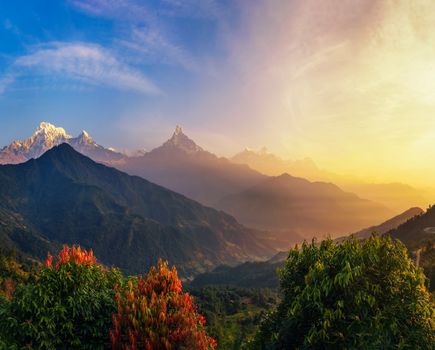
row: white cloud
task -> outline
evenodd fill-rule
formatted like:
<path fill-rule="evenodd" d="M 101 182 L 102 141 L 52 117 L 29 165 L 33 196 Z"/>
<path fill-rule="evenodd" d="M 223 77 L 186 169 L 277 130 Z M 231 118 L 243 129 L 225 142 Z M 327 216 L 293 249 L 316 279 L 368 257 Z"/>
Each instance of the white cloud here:
<path fill-rule="evenodd" d="M 15 67 L 35 71 L 41 72 L 46 75 L 53 75 L 60 74 L 64 77 L 79 81 L 85 84 L 101 86 L 106 86 L 117 89 L 134 91 L 139 93 L 155 95 L 161 93 L 157 86 L 139 71 L 123 63 L 109 51 L 97 45 L 93 45 L 84 43 L 62 43 L 56 42 L 37 48 L 33 53 L 18 58 L 15 62 Z"/>
<path fill-rule="evenodd" d="M 119 45 L 118 50 L 130 52 L 126 58 L 134 62 L 148 64 L 160 64 L 180 67 L 188 71 L 198 71 L 199 64 L 197 59 L 175 39 L 166 25 L 165 18 L 177 16 L 181 17 L 213 19 L 217 16 L 217 7 L 214 0 L 206 0 L 202 1 L 194 0 L 179 1 L 175 0 L 162 0 L 158 12 L 149 8 L 145 2 L 130 0 L 70 0 L 71 5 L 80 11 L 92 16 L 107 18 L 116 21 L 121 29 L 113 42 Z"/>
<path fill-rule="evenodd" d="M 197 71 L 199 68 L 195 58 L 181 46 L 173 43 L 166 38 L 160 31 L 153 28 L 143 28 L 137 27 L 132 29 L 131 36 L 125 40 L 119 40 L 118 43 L 127 49 L 132 51 L 136 57 L 140 57 L 140 62 L 145 63 L 154 63 L 177 66 L 189 71 Z"/>

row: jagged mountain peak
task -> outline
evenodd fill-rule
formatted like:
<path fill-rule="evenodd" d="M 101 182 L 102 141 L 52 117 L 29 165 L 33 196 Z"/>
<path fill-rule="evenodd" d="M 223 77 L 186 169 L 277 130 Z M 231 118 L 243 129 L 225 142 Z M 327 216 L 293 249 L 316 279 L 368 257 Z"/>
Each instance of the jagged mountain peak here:
<path fill-rule="evenodd" d="M 191 154 L 199 152 L 204 151 L 204 150 L 185 134 L 183 132 L 182 128 L 177 125 L 173 134 L 171 138 L 168 140 L 160 147 L 157 149 L 175 149 L 180 150 L 188 154 Z"/>
<path fill-rule="evenodd" d="M 93 139 L 87 131 L 83 130 L 77 138 L 76 138 L 78 143 L 85 144 L 94 144 L 94 140 Z"/>
<path fill-rule="evenodd" d="M 13 141 L 10 145 L 0 150 L 0 164 L 16 164 L 24 162 L 32 158 L 37 158 L 52 148 L 63 143 L 68 143 L 78 151 L 88 156 L 97 161 L 102 161 L 106 162 L 119 161 L 123 156 L 122 154 L 105 148 L 95 143 L 89 133 L 83 130 L 79 136 L 74 137 L 67 133 L 64 128 L 56 126 L 48 122 L 41 122 L 32 136 L 24 140 Z"/>
<path fill-rule="evenodd" d="M 174 132 L 174 136 L 179 136 L 177 135 L 183 134 L 182 127 L 181 127 L 178 125 L 177 125 Z"/>
<path fill-rule="evenodd" d="M 67 133 L 64 128 L 60 127 L 58 127 L 48 122 L 41 122 L 38 128 L 33 135 L 33 136 L 40 135 L 46 135 L 56 137 L 64 137 L 65 139 L 72 138 L 72 136 Z"/>

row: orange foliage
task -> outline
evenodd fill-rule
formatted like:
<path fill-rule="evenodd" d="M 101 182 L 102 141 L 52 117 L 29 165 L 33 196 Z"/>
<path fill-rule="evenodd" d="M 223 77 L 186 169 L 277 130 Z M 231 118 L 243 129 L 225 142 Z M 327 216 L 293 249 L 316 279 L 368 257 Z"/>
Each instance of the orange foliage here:
<path fill-rule="evenodd" d="M 197 311 L 191 297 L 188 293 L 182 293 L 182 286 L 174 266 L 171 271 L 166 262 L 159 261 L 158 267 L 152 267 L 147 275 L 134 281 L 130 280 L 126 289 L 117 293 L 116 298 L 118 311 L 113 317 L 113 327 L 110 333 L 113 350 L 137 350 L 141 349 L 152 350 L 190 349 L 201 350 L 215 349 L 217 345 L 216 341 L 208 336 L 204 328 L 205 320 Z"/>
<path fill-rule="evenodd" d="M 75 246 L 69 247 L 65 244 L 60 252 L 57 257 L 57 262 L 55 266 L 56 271 L 60 265 L 66 264 L 70 262 L 73 262 L 79 265 L 84 265 L 89 266 L 97 264 L 97 260 L 93 253 L 92 249 L 88 250 L 83 249 L 79 246 Z M 53 263 L 53 258 L 49 252 L 46 260 L 44 265 L 47 267 L 52 267 Z"/>

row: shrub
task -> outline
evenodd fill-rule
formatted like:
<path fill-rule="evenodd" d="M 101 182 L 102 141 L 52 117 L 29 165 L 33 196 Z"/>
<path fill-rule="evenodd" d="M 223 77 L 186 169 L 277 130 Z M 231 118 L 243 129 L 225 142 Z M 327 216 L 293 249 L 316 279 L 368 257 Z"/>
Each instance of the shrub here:
<path fill-rule="evenodd" d="M 304 243 L 301 250 L 296 248 L 290 251 L 284 267 L 280 272 L 280 283 L 282 294 L 282 300 L 276 311 L 272 312 L 262 324 L 256 340 L 255 348 L 263 349 L 433 349 L 434 339 L 434 309 L 425 286 L 426 280 L 420 269 L 416 269 L 407 255 L 406 249 L 400 242 L 387 237 L 373 237 L 365 241 L 349 240 L 338 246 L 330 240 L 322 242 L 318 247 L 314 242 L 310 244 Z"/>
<path fill-rule="evenodd" d="M 79 247 L 69 247 L 65 246 L 59 254 L 54 265 L 53 258 L 49 255 L 44 266 L 24 284 L 18 287 L 12 300 L 3 309 L 0 319 L 0 325 L 7 335 L 11 349 L 14 345 L 20 348 L 43 349 L 101 349 L 110 346 L 108 334 L 111 323 L 111 315 L 116 309 L 114 286 L 121 283 L 122 277 L 119 271 L 115 269 L 108 269 L 99 264 L 91 251 L 83 250 Z"/>
<path fill-rule="evenodd" d="M 9 252 L 5 251 L 0 248 L 0 296 L 10 300 L 12 298 L 17 285 L 24 282 L 28 276 L 28 271 L 25 270 L 25 268 L 29 269 L 29 266 L 24 266 L 13 252 Z"/>
<path fill-rule="evenodd" d="M 130 279 L 125 289 L 118 292 L 116 296 L 117 304 L 117 313 L 113 315 L 113 327 L 110 333 L 113 350 L 140 349 L 155 350 L 186 349 L 204 350 L 213 349 L 217 346 L 215 340 L 209 337 L 204 328 L 205 320 L 196 310 L 191 297 L 188 293 L 182 293 L 182 286 L 177 274 L 175 267 L 170 270 L 167 263 L 159 262 L 157 267 L 152 267 L 146 276 Z"/>

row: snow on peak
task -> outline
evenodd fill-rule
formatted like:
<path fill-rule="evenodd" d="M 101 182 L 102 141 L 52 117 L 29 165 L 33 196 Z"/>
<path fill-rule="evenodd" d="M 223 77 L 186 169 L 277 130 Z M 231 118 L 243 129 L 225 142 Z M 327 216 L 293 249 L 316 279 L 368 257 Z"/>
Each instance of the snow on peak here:
<path fill-rule="evenodd" d="M 113 157 L 114 152 L 110 152 L 110 157 L 107 154 L 107 149 L 96 144 L 90 135 L 85 131 L 75 138 L 67 133 L 64 129 L 47 122 L 41 122 L 39 126 L 32 136 L 24 140 L 18 140 L 13 142 L 9 145 L 0 150 L 0 164 L 14 164 L 21 163 L 29 159 L 39 157 L 48 150 L 62 143 L 68 143 L 80 152 L 85 153 L 90 156 L 93 151 L 96 155 L 97 159 L 110 160 L 108 158 Z M 119 158 L 121 155 L 115 155 Z"/>
<path fill-rule="evenodd" d="M 183 132 L 181 127 L 177 125 L 173 134 L 172 137 L 161 146 L 165 149 L 171 149 L 175 148 L 183 151 L 186 153 L 191 154 L 204 150 L 200 147 L 192 140 L 186 135 Z"/>
<path fill-rule="evenodd" d="M 177 136 L 183 134 L 182 128 L 178 125 L 177 125 L 175 129 L 174 136 Z"/>
<path fill-rule="evenodd" d="M 50 136 L 53 138 L 62 137 L 66 139 L 70 138 L 73 136 L 67 134 L 64 128 L 56 127 L 56 126 L 50 123 L 46 122 L 41 122 L 38 128 L 35 132 L 32 137 L 38 135 L 42 134 Z"/>
<path fill-rule="evenodd" d="M 78 137 L 78 140 L 79 138 L 82 142 L 89 143 L 93 143 L 93 140 L 89 133 L 84 130 L 83 129 L 81 133 Z"/>

